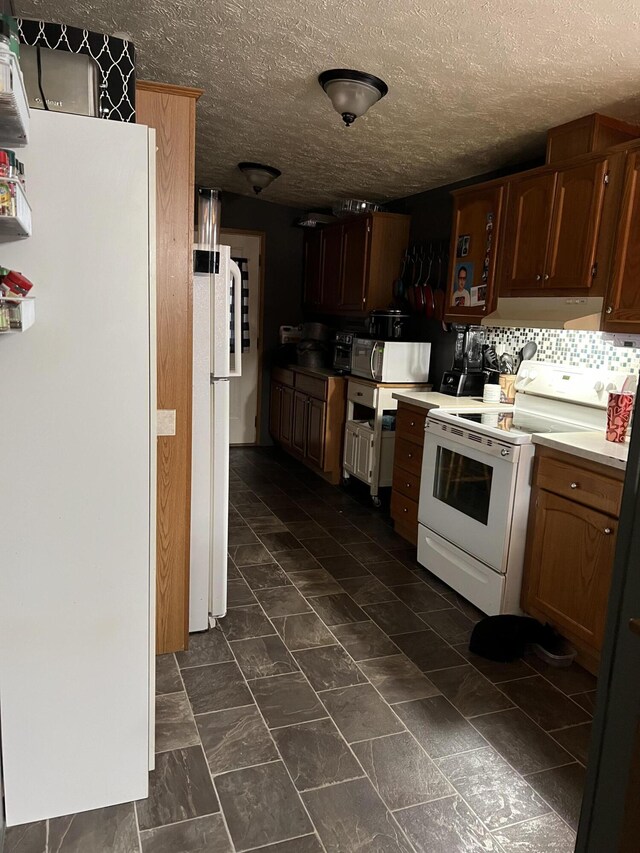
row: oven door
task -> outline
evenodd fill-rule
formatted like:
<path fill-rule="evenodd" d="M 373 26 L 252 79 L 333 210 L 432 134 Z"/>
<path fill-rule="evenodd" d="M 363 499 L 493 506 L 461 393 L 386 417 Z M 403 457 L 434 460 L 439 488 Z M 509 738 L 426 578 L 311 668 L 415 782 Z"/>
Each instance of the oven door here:
<path fill-rule="evenodd" d="M 372 340 L 362 339 L 355 339 L 352 347 L 351 370 L 351 375 L 362 377 L 370 380 L 374 378 L 372 364 L 375 351 L 376 342 Z"/>
<path fill-rule="evenodd" d="M 506 568 L 519 450 L 518 446 L 504 443 L 428 418 L 426 424 L 418 519 L 423 525 L 496 571 L 504 573 Z"/>

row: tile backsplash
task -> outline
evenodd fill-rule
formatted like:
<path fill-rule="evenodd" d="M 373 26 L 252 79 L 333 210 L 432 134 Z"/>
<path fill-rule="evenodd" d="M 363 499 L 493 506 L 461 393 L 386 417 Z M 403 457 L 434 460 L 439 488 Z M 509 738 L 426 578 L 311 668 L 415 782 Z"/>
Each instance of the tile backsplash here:
<path fill-rule="evenodd" d="M 505 351 L 515 354 L 522 348 L 527 341 L 535 341 L 538 347 L 536 360 L 597 369 L 602 368 L 612 371 L 638 374 L 640 370 L 640 348 L 616 347 L 604 339 L 602 332 L 546 329 L 487 327 L 487 342 L 495 347 L 499 355 Z"/>

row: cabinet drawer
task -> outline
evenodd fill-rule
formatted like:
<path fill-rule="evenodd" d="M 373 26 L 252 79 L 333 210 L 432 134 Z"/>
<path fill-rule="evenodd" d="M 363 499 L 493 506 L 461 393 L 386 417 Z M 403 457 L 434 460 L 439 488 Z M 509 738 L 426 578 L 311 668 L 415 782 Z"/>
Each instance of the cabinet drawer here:
<path fill-rule="evenodd" d="M 391 517 L 398 523 L 404 526 L 417 526 L 418 520 L 418 502 L 406 497 L 398 492 L 394 489 L 391 500 Z"/>
<path fill-rule="evenodd" d="M 286 385 L 293 386 L 294 384 L 294 374 L 292 370 L 275 366 L 272 370 L 272 380 Z"/>
<path fill-rule="evenodd" d="M 305 393 L 322 400 L 325 400 L 327 395 L 327 386 L 324 380 L 316 378 L 300 373 L 295 373 L 295 384 L 296 390 Z"/>
<path fill-rule="evenodd" d="M 415 443 L 402 438 L 396 435 L 395 446 L 394 465 L 399 468 L 419 476 L 421 471 L 423 448 Z"/>
<path fill-rule="evenodd" d="M 423 445 L 424 439 L 426 412 L 418 415 L 412 411 L 405 408 L 400 405 L 397 411 L 396 422 L 396 434 L 402 438 Z"/>
<path fill-rule="evenodd" d="M 349 380 L 348 387 L 348 400 L 368 407 L 375 408 L 376 402 L 377 388 L 374 386 Z"/>
<path fill-rule="evenodd" d="M 420 475 L 412 472 L 407 471 L 395 466 L 393 477 L 393 490 L 398 492 L 414 501 L 418 501 L 419 497 L 420 483 Z"/>
<path fill-rule="evenodd" d="M 535 480 L 537 486 L 546 490 L 617 517 L 619 513 L 623 482 L 561 460 L 539 455 Z"/>

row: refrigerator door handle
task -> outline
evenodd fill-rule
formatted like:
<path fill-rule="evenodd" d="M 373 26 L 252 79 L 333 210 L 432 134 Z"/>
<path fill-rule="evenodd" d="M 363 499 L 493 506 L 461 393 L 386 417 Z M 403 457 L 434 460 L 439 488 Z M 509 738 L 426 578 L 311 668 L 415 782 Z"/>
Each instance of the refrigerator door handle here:
<path fill-rule="evenodd" d="M 229 377 L 240 377 L 242 374 L 241 367 L 242 349 L 242 286 L 241 273 L 237 264 L 232 260 L 230 260 L 230 270 L 233 281 L 234 326 L 234 369 L 229 371 Z"/>

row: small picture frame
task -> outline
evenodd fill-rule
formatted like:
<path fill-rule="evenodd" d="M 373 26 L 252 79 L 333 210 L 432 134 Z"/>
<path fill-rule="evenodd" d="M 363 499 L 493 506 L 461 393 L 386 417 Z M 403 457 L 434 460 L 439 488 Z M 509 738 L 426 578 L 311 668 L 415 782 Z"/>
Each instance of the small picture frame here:
<path fill-rule="evenodd" d="M 457 242 L 456 257 L 461 258 L 466 257 L 469 253 L 470 247 L 471 235 L 466 234 L 464 235 L 459 235 Z"/>

